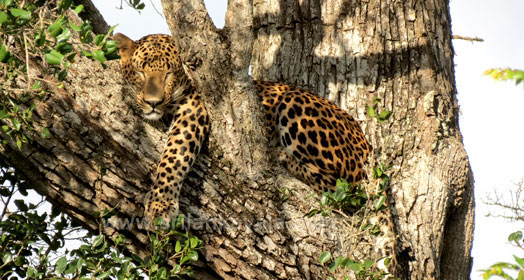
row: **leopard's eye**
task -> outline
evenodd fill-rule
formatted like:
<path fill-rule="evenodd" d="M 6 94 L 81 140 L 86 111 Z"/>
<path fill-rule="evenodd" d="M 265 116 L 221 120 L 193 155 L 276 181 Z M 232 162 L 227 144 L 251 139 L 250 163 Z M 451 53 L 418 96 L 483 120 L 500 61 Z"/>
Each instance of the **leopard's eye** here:
<path fill-rule="evenodd" d="M 143 72 L 139 71 L 135 72 L 137 73 L 140 79 L 145 80 L 145 74 Z"/>
<path fill-rule="evenodd" d="M 165 80 L 168 80 L 174 78 L 174 73 L 170 71 L 166 73 Z"/>

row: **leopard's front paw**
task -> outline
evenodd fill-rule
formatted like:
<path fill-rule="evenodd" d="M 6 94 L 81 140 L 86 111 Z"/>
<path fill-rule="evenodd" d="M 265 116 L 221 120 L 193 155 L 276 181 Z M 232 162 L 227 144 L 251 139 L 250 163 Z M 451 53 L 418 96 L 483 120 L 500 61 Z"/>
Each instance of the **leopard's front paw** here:
<path fill-rule="evenodd" d="M 167 228 L 174 224 L 178 215 L 179 207 L 178 200 L 173 197 L 165 196 L 167 195 L 154 191 L 149 191 L 146 196 L 144 203 L 145 207 L 144 216 L 148 225 L 148 229 L 155 229 L 157 226 L 161 226 L 163 228 Z M 158 218 L 161 220 L 161 224 L 155 223 Z"/>

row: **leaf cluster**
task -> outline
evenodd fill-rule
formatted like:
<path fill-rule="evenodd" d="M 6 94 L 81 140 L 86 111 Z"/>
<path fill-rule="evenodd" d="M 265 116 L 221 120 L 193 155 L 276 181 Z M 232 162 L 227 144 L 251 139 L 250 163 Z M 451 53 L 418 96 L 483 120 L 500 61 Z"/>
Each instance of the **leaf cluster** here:
<path fill-rule="evenodd" d="M 375 118 L 380 122 L 383 122 L 387 120 L 391 117 L 392 113 L 392 112 L 385 109 L 384 109 L 379 112 L 378 104 L 382 101 L 378 98 L 374 98 L 373 104 L 368 106 L 368 116 Z"/>
<path fill-rule="evenodd" d="M 381 165 L 379 165 L 373 169 L 373 176 L 377 183 L 377 188 L 373 193 L 365 189 L 362 184 L 352 184 L 343 179 L 338 179 L 335 187 L 336 191 L 328 191 L 322 194 L 322 195 L 317 208 L 313 208 L 308 214 L 309 217 L 318 214 L 325 216 L 329 215 L 334 210 L 340 210 L 346 212 L 354 212 L 365 206 L 370 202 L 374 211 L 381 211 L 386 209 L 386 190 L 389 185 L 389 177 L 384 171 L 388 169 Z"/>
<path fill-rule="evenodd" d="M 181 279 L 192 274 L 191 262 L 199 259 L 198 251 L 202 245 L 202 240 L 178 230 L 183 223 L 183 219 L 179 216 L 173 231 L 158 231 L 150 235 L 150 251 L 148 256 L 140 257 L 125 250 L 126 238 L 121 234 L 113 241 L 102 235 L 95 236 L 81 228 L 79 224 L 64 214 L 56 206 L 49 209 L 49 205 L 42 197 L 38 203 L 31 203 L 29 197 L 37 196 L 20 176 L 2 159 L 0 154 L 0 203 L 3 207 L 0 219 L 0 279 L 143 279 L 147 278 L 160 280 Z M 114 215 L 113 211 L 104 210 L 102 215 L 98 215 L 101 221 Z M 71 244 L 72 240 L 81 243 L 74 248 Z"/>
<path fill-rule="evenodd" d="M 485 70 L 484 75 L 490 76 L 492 78 L 497 81 L 504 81 L 511 80 L 515 81 L 515 85 L 518 85 L 524 81 L 524 71 L 522 70 L 507 68 L 492 68 L 492 69 Z"/>
<path fill-rule="evenodd" d="M 483 279 L 489 279 L 493 276 L 498 276 L 504 279 L 513 280 L 524 280 L 524 258 L 520 258 L 513 255 L 515 262 L 514 264 L 505 262 L 501 262 L 493 264 L 487 269 L 483 270 Z M 512 271 L 517 272 L 517 276 L 515 278 L 506 271 Z"/>
<path fill-rule="evenodd" d="M 524 258 L 520 258 L 516 256 L 513 256 L 515 263 L 499 262 L 492 265 L 487 269 L 483 270 L 483 279 L 489 279 L 493 276 L 498 276 L 510 280 L 524 280 Z M 520 248 L 524 249 L 523 243 L 524 237 L 522 231 L 515 231 L 508 236 L 508 241 Z M 514 273 L 508 274 L 508 271 L 512 271 L 516 273 L 517 277 L 513 277 Z"/>
<path fill-rule="evenodd" d="M 353 271 L 354 275 L 350 276 L 346 276 L 343 278 L 344 280 L 355 279 L 366 279 L 377 280 L 386 279 L 390 274 L 379 267 L 380 262 L 383 262 L 383 267 L 388 267 L 391 261 L 389 257 L 376 260 L 369 259 L 359 262 L 347 257 L 340 256 L 335 258 L 334 258 L 329 267 L 330 271 L 334 273 L 338 270 L 349 270 Z M 330 252 L 324 250 L 319 257 L 319 262 L 322 266 L 333 258 Z M 332 276 L 327 279 L 334 279 Z M 392 279 L 390 276 L 388 279 Z"/>
<path fill-rule="evenodd" d="M 53 258 L 62 253 L 67 237 L 80 229 L 79 225 L 74 223 L 71 219 L 65 216 L 56 208 L 46 211 L 42 210 L 46 207 L 43 198 L 37 204 L 26 201 L 29 193 L 25 182 L 20 179 L 12 168 L 5 168 L 5 162 L 0 161 L 0 183 L 0 198 L 4 207 L 0 218 L 0 279 L 17 279 L 18 277 L 28 279 L 38 279 L 37 275 L 43 276 L 49 269 Z"/>
<path fill-rule="evenodd" d="M 0 76 L 0 120 L 4 134 L 2 142 L 5 146 L 7 140 L 15 141 L 18 148 L 31 141 L 30 133 L 34 132 L 35 128 L 32 124 L 32 115 L 35 99 L 42 99 L 51 94 L 46 88 L 44 84 L 53 84 L 62 87 L 61 82 L 65 80 L 71 67 L 80 55 L 99 61 L 105 67 L 104 63 L 108 60 L 118 58 L 116 42 L 109 38 L 109 33 L 96 35 L 92 31 L 92 25 L 88 22 L 80 22 L 70 19 L 71 12 L 78 14 L 83 11 L 83 5 L 73 6 L 73 0 L 49 1 L 29 0 L 31 1 L 0 0 L 0 66 L 3 70 Z M 36 67 L 33 61 L 42 61 L 43 75 L 35 76 L 35 71 L 31 71 L 31 67 Z M 50 134 L 48 128 L 42 128 L 39 132 L 41 137 L 46 137 Z"/>

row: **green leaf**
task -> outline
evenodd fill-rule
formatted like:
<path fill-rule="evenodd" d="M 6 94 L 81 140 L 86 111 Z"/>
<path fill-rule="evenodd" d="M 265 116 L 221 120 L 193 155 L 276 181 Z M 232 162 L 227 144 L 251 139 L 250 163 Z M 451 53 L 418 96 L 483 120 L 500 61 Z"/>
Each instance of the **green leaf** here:
<path fill-rule="evenodd" d="M 112 272 L 109 270 L 110 271 L 106 271 L 102 273 L 98 276 L 97 275 L 97 279 L 104 279 L 111 275 Z"/>
<path fill-rule="evenodd" d="M 59 18 L 56 22 L 49 26 L 47 30 L 53 38 L 57 37 L 58 35 L 62 33 L 63 23 L 63 19 L 61 18 Z"/>
<path fill-rule="evenodd" d="M 75 273 L 75 272 L 79 271 L 82 266 L 84 262 L 84 261 L 81 257 L 70 262 L 65 272 L 67 274 Z"/>
<path fill-rule="evenodd" d="M 67 28 L 62 28 L 62 32 L 56 37 L 57 41 L 58 42 L 62 42 L 66 41 L 70 39 L 72 35 L 69 29 Z"/>
<path fill-rule="evenodd" d="M 384 259 L 384 265 L 385 267 L 389 267 L 389 266 L 391 262 L 392 258 L 388 257 Z"/>
<path fill-rule="evenodd" d="M 167 277 L 167 271 L 165 267 L 161 267 L 158 271 L 158 275 L 159 279 L 166 279 Z"/>
<path fill-rule="evenodd" d="M 378 117 L 380 121 L 383 121 L 389 119 L 389 118 L 392 114 L 392 112 L 387 110 L 383 110 L 383 112 L 382 110 Z"/>
<path fill-rule="evenodd" d="M 84 9 L 84 6 L 82 5 L 77 5 L 79 6 L 75 7 L 74 11 L 76 14 L 80 14 Z"/>
<path fill-rule="evenodd" d="M 20 120 L 19 122 L 18 120 L 13 118 L 12 120 L 11 118 L 11 121 L 15 130 L 18 131 L 20 130 L 21 126 Z"/>
<path fill-rule="evenodd" d="M 319 209 L 313 209 L 307 214 L 307 218 L 308 216 L 309 218 L 321 212 L 320 211 Z"/>
<path fill-rule="evenodd" d="M 9 15 L 6 13 L 2 11 L 0 11 L 0 25 L 7 21 L 9 19 Z"/>
<path fill-rule="evenodd" d="M 375 210 L 380 210 L 381 208 L 384 204 L 386 200 L 386 197 L 383 195 L 382 194 L 379 198 L 374 201 L 373 205 Z"/>
<path fill-rule="evenodd" d="M 22 145 L 22 141 L 19 139 L 17 139 L 16 142 L 16 144 L 19 150 L 21 149 Z"/>
<path fill-rule="evenodd" d="M 179 228 L 183 226 L 184 222 L 184 216 L 182 215 L 178 215 L 176 219 L 175 228 Z"/>
<path fill-rule="evenodd" d="M 517 280 L 524 280 L 524 271 L 522 270 L 520 270 L 516 279 Z"/>
<path fill-rule="evenodd" d="M 103 243 L 104 239 L 104 236 L 102 235 L 98 235 L 93 241 L 92 245 L 91 246 L 92 250 L 93 249 L 99 246 Z"/>
<path fill-rule="evenodd" d="M 344 259 L 344 257 L 340 256 L 336 258 L 334 262 L 330 265 L 330 269 L 332 272 L 336 272 L 334 271 L 339 267 L 341 263 Z"/>
<path fill-rule="evenodd" d="M 93 58 L 97 60 L 101 63 L 103 63 L 107 61 L 107 59 L 106 59 L 103 51 L 101 50 L 96 50 L 92 52 L 92 54 Z"/>
<path fill-rule="evenodd" d="M 366 269 L 372 267 L 374 265 L 374 261 L 370 259 L 368 259 L 364 261 L 364 266 Z"/>
<path fill-rule="evenodd" d="M 5 118 L 9 117 L 9 113 L 3 110 L 0 110 L 0 120 Z"/>
<path fill-rule="evenodd" d="M 322 252 L 319 258 L 319 262 L 321 265 L 325 263 L 331 259 L 331 253 L 327 251 L 323 251 L 325 252 Z"/>
<path fill-rule="evenodd" d="M 131 257 L 135 262 L 141 265 L 144 265 L 145 263 L 145 262 L 141 257 L 136 254 L 132 254 Z"/>
<path fill-rule="evenodd" d="M 200 243 L 200 240 L 196 237 L 192 237 L 190 240 L 190 247 L 193 249 L 197 247 Z"/>
<path fill-rule="evenodd" d="M 126 239 L 124 235 L 120 234 L 119 234 L 115 240 L 115 245 L 118 245 L 126 242 Z"/>
<path fill-rule="evenodd" d="M 55 272 L 56 274 L 60 274 L 64 272 L 67 266 L 67 258 L 64 256 L 63 256 L 56 262 L 55 267 Z"/>
<path fill-rule="evenodd" d="M 66 76 L 67 78 L 67 72 L 68 74 L 67 70 L 61 70 L 63 71 L 59 72 L 58 77 L 57 77 L 59 81 L 61 81 L 65 80 Z"/>
<path fill-rule="evenodd" d="M 57 65 L 61 64 L 64 58 L 64 55 L 63 55 L 58 52 L 54 50 L 52 50 L 52 51 L 46 54 L 45 55 L 46 62 L 53 65 Z"/>
<path fill-rule="evenodd" d="M 18 209 L 19 209 L 23 212 L 29 211 L 28 210 L 29 208 L 28 207 L 25 203 L 23 199 L 22 201 L 21 199 L 19 200 L 15 200 L 14 202 Z"/>
<path fill-rule="evenodd" d="M 45 128 L 42 128 L 41 137 L 44 139 L 48 137 L 49 137 L 50 133 L 49 129 L 47 127 L 43 127 Z"/>
<path fill-rule="evenodd" d="M 10 57 L 10 53 L 7 49 L 5 45 L 2 44 L 0 48 L 0 62 L 6 62 L 9 57 Z"/>
<path fill-rule="evenodd" d="M 375 117 L 375 106 L 368 106 L 368 116 L 373 117 Z"/>
<path fill-rule="evenodd" d="M 513 242 L 511 241 L 518 243 L 521 239 L 522 241 L 523 235 L 522 231 L 517 231 L 512 233 L 508 236 L 508 241 L 511 242 Z"/>
<path fill-rule="evenodd" d="M 33 267 L 29 267 L 27 271 L 27 276 L 30 278 L 32 278 L 36 276 L 37 272 L 35 268 Z"/>
<path fill-rule="evenodd" d="M 198 253 L 195 251 L 190 251 L 188 255 L 188 259 L 191 261 L 197 261 L 198 259 Z"/>
<path fill-rule="evenodd" d="M 362 270 L 362 264 L 354 262 L 347 264 L 347 267 L 354 271 L 358 272 Z"/>
<path fill-rule="evenodd" d="M 12 256 L 10 252 L 7 252 L 3 255 L 2 260 L 4 264 L 10 262 L 12 260 Z"/>
<path fill-rule="evenodd" d="M 344 258 L 342 262 L 340 264 L 341 267 L 345 268 L 349 267 L 355 263 L 352 259 L 345 257 L 347 258 Z"/>
<path fill-rule="evenodd" d="M 31 88 L 32 90 L 36 90 L 40 88 L 40 85 L 41 87 L 40 81 L 36 81 Z"/>
<path fill-rule="evenodd" d="M 101 34 L 99 34 L 95 36 L 95 45 L 100 46 L 98 45 L 102 45 L 101 44 L 105 38 L 105 35 Z"/>
<path fill-rule="evenodd" d="M 347 193 L 341 190 L 337 190 L 334 194 L 334 200 L 337 202 L 341 202 L 347 197 Z"/>
<path fill-rule="evenodd" d="M 69 53 L 73 51 L 73 45 L 67 42 L 60 42 L 60 44 L 59 42 L 55 48 L 56 51 L 64 55 Z"/>
<path fill-rule="evenodd" d="M 34 41 L 36 46 L 38 47 L 42 46 L 46 42 L 46 38 L 45 34 L 42 29 L 42 31 L 41 32 L 35 35 L 35 37 Z"/>
<path fill-rule="evenodd" d="M 31 17 L 31 12 L 26 10 L 15 8 L 11 8 L 9 11 L 14 17 L 19 18 L 25 20 L 29 20 Z"/>
<path fill-rule="evenodd" d="M 521 269 L 524 269 L 524 260 L 523 258 L 519 258 L 515 256 L 513 256 L 516 262 L 517 262 Z"/>

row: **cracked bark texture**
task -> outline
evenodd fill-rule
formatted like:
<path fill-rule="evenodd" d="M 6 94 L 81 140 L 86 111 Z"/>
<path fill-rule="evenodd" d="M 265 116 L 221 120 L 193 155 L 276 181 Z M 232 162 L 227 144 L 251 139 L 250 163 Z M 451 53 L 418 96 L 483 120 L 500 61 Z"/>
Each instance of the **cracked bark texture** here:
<path fill-rule="evenodd" d="M 204 240 L 203 261 L 197 264 L 197 279 L 325 279 L 331 273 L 317 263 L 321 251 L 330 251 L 335 255 L 346 255 L 355 251 L 354 240 L 342 225 L 347 219 L 339 215 L 304 217 L 316 201 L 306 198 L 312 191 L 286 173 L 270 155 L 266 140 L 261 108 L 248 75 L 249 66 L 255 78 L 284 82 L 317 92 L 335 102 L 358 118 L 375 149 L 377 161 L 393 164 L 392 185 L 389 199 L 393 212 L 398 241 L 396 254 L 399 275 L 404 279 L 465 279 L 469 277 L 473 218 L 473 180 L 458 128 L 448 3 L 440 0 L 416 1 L 254 1 L 229 0 L 225 28 L 217 31 L 200 0 L 167 1 L 163 3 L 167 19 L 189 74 L 205 101 L 212 120 L 212 126 L 207 146 L 199 157 L 181 193 L 181 210 L 191 231 Z M 143 123 L 129 89 L 123 82 L 116 62 L 110 62 L 107 69 L 92 61 L 81 59 L 73 67 L 62 89 L 51 82 L 45 84 L 53 94 L 36 105 L 34 119 L 36 128 L 48 127 L 52 135 L 44 140 L 33 134 L 34 142 L 20 150 L 10 141 L 0 152 L 46 197 L 91 230 L 101 230 L 111 238 L 123 233 L 128 239 L 128 250 L 145 255 L 148 241 L 145 231 L 138 228 L 143 210 L 142 199 L 151 182 L 165 139 L 165 127 Z M 381 125 L 366 117 L 364 112 L 375 97 L 381 98 L 381 106 L 394 112 L 392 119 Z M 118 213 L 109 221 L 113 226 L 99 226 L 93 213 L 110 208 Z M 35 58 L 31 63 L 32 76 L 46 78 L 42 71 L 42 60 Z M 287 201 L 281 201 L 279 190 L 284 187 L 297 189 Z"/>

